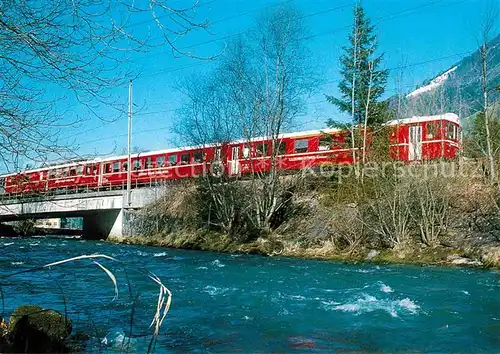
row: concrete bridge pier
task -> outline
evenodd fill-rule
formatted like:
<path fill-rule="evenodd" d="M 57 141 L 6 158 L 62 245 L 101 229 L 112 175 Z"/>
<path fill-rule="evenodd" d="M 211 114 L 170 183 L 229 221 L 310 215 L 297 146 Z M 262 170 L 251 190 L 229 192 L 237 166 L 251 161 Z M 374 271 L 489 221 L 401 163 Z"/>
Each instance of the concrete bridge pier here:
<path fill-rule="evenodd" d="M 164 186 L 137 188 L 132 190 L 130 205 L 124 209 L 126 198 L 125 191 L 119 190 L 42 196 L 19 200 L 15 198 L 2 200 L 0 204 L 0 223 L 28 219 L 39 219 L 69 217 L 83 217 L 83 223 L 82 236 L 86 239 L 105 239 L 109 237 L 120 238 L 131 233 L 131 224 L 133 220 L 133 212 L 166 196 L 168 191 L 168 186 Z"/>
<path fill-rule="evenodd" d="M 83 221 L 82 238 L 91 240 L 106 239 L 111 236 L 112 237 L 119 238 L 123 236 L 123 209 L 112 209 L 110 210 L 101 210 L 95 213 L 83 216 Z"/>

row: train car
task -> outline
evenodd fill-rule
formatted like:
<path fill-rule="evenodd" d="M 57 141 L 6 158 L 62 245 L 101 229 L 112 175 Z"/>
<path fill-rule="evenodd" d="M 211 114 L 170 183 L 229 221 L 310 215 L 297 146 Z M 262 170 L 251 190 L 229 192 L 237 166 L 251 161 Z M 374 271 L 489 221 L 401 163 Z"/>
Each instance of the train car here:
<path fill-rule="evenodd" d="M 131 184 L 135 186 L 164 181 L 195 177 L 207 173 L 218 175 L 225 173 L 230 176 L 238 176 L 253 173 L 264 173 L 270 171 L 273 160 L 279 170 L 296 170 L 327 165 L 351 165 L 362 158 L 361 146 L 353 146 L 351 132 L 339 129 L 325 129 L 283 134 L 275 141 L 265 137 L 238 140 L 217 145 L 178 148 L 135 154 L 131 155 Z M 75 192 L 105 188 L 124 188 L 127 182 L 128 166 L 127 155 L 108 158 L 74 162 L 0 176 L 0 185 L 7 194 L 28 194 L 71 190 Z M 388 131 L 389 149 L 388 153 L 396 160 L 412 163 L 438 159 L 453 159 L 458 156 L 461 145 L 461 127 L 459 117 L 451 113 L 440 115 L 408 118 L 391 121 L 384 124 L 384 128 Z M 370 143 L 373 132 L 367 131 L 368 143 Z M 271 159 L 274 151 L 276 159 Z"/>
<path fill-rule="evenodd" d="M 462 130 L 459 118 L 456 114 L 451 113 L 447 113 L 442 115 L 414 117 L 391 121 L 385 124 L 393 129 L 390 138 L 390 149 L 392 157 L 397 160 L 409 162 L 416 162 L 443 158 L 446 159 L 454 159 L 458 154 L 461 147 L 462 139 Z"/>
<path fill-rule="evenodd" d="M 14 194 L 22 193 L 25 194 L 33 194 L 46 192 L 54 190 L 63 190 L 74 189 L 75 191 L 82 190 L 86 188 L 94 188 L 98 187 L 98 169 L 99 163 L 91 161 L 77 162 L 46 167 L 3 176 L 0 176 L 0 180 L 3 181 L 5 193 Z"/>

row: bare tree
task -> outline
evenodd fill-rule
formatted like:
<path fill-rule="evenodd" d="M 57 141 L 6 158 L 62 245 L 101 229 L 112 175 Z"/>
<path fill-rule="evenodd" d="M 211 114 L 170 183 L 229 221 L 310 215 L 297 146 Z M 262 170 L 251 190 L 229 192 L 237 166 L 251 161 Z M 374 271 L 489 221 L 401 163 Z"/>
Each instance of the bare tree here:
<path fill-rule="evenodd" d="M 392 247 L 399 247 L 403 246 L 409 241 L 411 221 L 410 198 L 411 190 L 408 183 L 402 183 L 396 180 L 386 180 L 385 183 L 381 183 L 376 186 L 374 198 L 370 201 L 365 217 L 370 221 L 368 227 Z"/>
<path fill-rule="evenodd" d="M 291 6 L 280 6 L 258 18 L 254 29 L 250 34 L 235 41 L 229 45 L 225 55 L 221 58 L 217 69 L 204 80 L 196 79 L 194 84 L 185 87 L 186 101 L 179 114 L 178 132 L 184 139 L 202 145 L 209 143 L 219 145 L 237 138 L 247 141 L 244 158 L 250 163 L 249 182 L 245 184 L 248 204 L 240 207 L 231 215 L 236 216 L 243 211 L 245 218 L 256 230 L 269 231 L 273 219 L 284 207 L 289 199 L 286 189 L 282 184 L 279 174 L 281 140 L 282 133 L 291 127 L 294 119 L 304 108 L 304 99 L 314 88 L 314 77 L 309 65 L 310 56 L 303 41 L 304 29 L 300 14 Z M 264 159 L 257 159 L 253 140 L 258 135 L 272 142 L 266 151 Z M 226 175 L 223 184 L 227 190 L 233 190 L 236 179 Z M 227 195 L 231 200 L 219 203 L 226 208 L 237 199 Z M 266 173 L 262 172 L 259 164 L 269 164 Z"/>
<path fill-rule="evenodd" d="M 283 197 L 283 190 L 278 172 L 280 160 L 281 134 L 290 127 L 296 115 L 304 109 L 304 98 L 313 91 L 314 83 L 314 76 L 310 68 L 309 55 L 303 39 L 305 28 L 299 12 L 290 6 L 283 6 L 265 14 L 257 20 L 256 26 L 257 30 L 254 39 L 255 46 L 249 49 L 255 54 L 255 67 L 254 72 L 258 72 L 259 67 L 264 69 L 259 80 L 263 85 L 254 97 L 261 97 L 256 106 L 255 115 L 256 122 L 254 126 L 261 127 L 262 135 L 271 138 L 270 172 L 265 174 L 252 174 L 252 188 L 254 192 L 254 207 L 256 226 L 260 229 L 269 230 L 273 217 L 286 201 Z M 250 135 L 245 137 L 250 140 Z"/>
<path fill-rule="evenodd" d="M 82 118 L 68 118 L 72 107 L 84 107 L 86 116 L 109 120 L 117 119 L 123 112 L 123 97 L 118 97 L 116 89 L 137 74 L 128 63 L 132 53 L 146 50 L 165 44 L 176 53 L 182 53 L 177 46 L 177 40 L 192 30 L 206 28 L 207 23 L 196 21 L 194 16 L 198 3 L 193 1 L 186 9 L 173 7 L 165 0 L 119 1 L 103 2 L 91 0 L 65 1 L 55 1 L 49 0 L 29 1 L 0 0 L 0 44 L 2 48 L 0 55 L 0 155 L 5 170 L 16 169 L 28 161 L 42 162 L 54 155 L 71 156 L 73 149 L 59 139 L 59 133 Z M 105 118 L 102 107 L 112 107 L 112 115 Z"/>
<path fill-rule="evenodd" d="M 486 154 L 489 165 L 489 175 L 491 184 L 494 184 L 496 180 L 496 171 L 495 154 L 493 147 L 491 128 L 492 121 L 495 117 L 491 116 L 489 99 L 490 83 L 489 73 L 490 57 L 492 53 L 492 50 L 497 50 L 497 48 L 489 48 L 488 43 L 498 24 L 498 8 L 492 3 L 486 14 L 481 25 L 481 32 L 479 41 L 480 53 L 481 77 L 482 105 L 482 109 L 484 117 L 484 126 L 486 137 Z"/>
<path fill-rule="evenodd" d="M 367 140 L 368 121 L 370 109 L 371 109 L 370 105 L 371 93 L 372 85 L 374 77 L 374 64 L 371 60 L 368 64 L 369 75 L 368 88 L 367 96 L 365 104 L 365 114 L 363 128 L 362 154 L 362 164 L 364 165 L 366 162 Z M 363 174 L 361 177 L 363 181 Z"/>
<path fill-rule="evenodd" d="M 334 209 L 332 219 L 329 224 L 332 230 L 332 234 L 331 241 L 339 251 L 349 254 L 358 249 L 366 240 L 366 224 L 363 220 L 358 206 L 349 204 L 348 206 L 342 205 Z"/>
<path fill-rule="evenodd" d="M 352 144 L 352 153 L 353 163 L 355 167 L 355 173 L 358 178 L 359 174 L 359 169 L 357 161 L 357 156 L 355 134 L 355 126 L 356 102 L 355 96 L 356 92 L 356 83 L 357 75 L 359 68 L 359 62 L 358 58 L 359 48 L 359 40 L 361 36 L 361 30 L 357 20 L 359 20 L 358 16 L 354 16 L 353 35 L 352 43 L 353 45 L 353 60 L 351 65 L 353 66 L 352 78 L 351 97 L 351 121 L 352 123 L 350 131 Z M 357 13 L 359 5 L 359 2 L 356 2 L 355 9 L 355 13 Z"/>
<path fill-rule="evenodd" d="M 198 203 L 204 204 L 200 207 L 206 217 L 207 227 L 221 228 L 226 234 L 232 236 L 237 234 L 237 222 L 241 207 L 241 192 L 235 185 L 235 180 L 223 173 L 224 167 L 219 164 L 226 159 L 226 144 L 235 137 L 239 130 L 236 124 L 234 107 L 231 96 L 228 95 L 227 78 L 226 73 L 220 68 L 213 73 L 203 76 L 196 76 L 188 78 L 178 85 L 179 90 L 186 95 L 185 103 L 177 113 L 178 119 L 173 129 L 181 138 L 183 143 L 206 148 L 210 146 L 214 151 L 213 161 L 205 161 L 207 173 L 203 174 L 199 180 L 198 191 L 203 196 Z M 220 66 L 224 67 L 224 63 Z"/>
<path fill-rule="evenodd" d="M 419 230 L 421 242 L 429 246 L 435 246 L 439 244 L 440 238 L 447 230 L 450 204 L 446 193 L 444 193 L 446 185 L 437 180 L 423 180 L 422 182 L 416 183 L 413 187 L 412 197 L 414 204 L 411 210 L 411 214 L 412 218 Z"/>

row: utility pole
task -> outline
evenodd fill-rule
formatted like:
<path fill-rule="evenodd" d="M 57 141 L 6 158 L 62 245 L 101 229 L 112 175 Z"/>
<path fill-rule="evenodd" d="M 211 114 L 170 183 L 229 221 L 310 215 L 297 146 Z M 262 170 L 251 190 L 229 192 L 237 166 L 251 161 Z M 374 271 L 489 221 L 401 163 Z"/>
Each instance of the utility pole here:
<path fill-rule="evenodd" d="M 131 173 L 132 169 L 131 162 L 131 151 L 132 129 L 132 79 L 129 82 L 129 96 L 128 119 L 128 131 L 127 154 L 128 154 L 127 161 L 127 188 L 126 195 L 127 193 L 126 200 L 127 204 L 126 207 L 130 209 L 131 203 Z"/>

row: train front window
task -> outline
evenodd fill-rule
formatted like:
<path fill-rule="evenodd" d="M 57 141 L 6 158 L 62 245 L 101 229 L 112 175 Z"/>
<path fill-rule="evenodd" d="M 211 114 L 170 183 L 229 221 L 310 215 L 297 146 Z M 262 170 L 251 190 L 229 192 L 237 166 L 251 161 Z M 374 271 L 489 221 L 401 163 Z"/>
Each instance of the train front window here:
<path fill-rule="evenodd" d="M 294 145 L 294 153 L 304 153 L 308 151 L 308 139 L 301 139 L 299 140 L 295 140 Z"/>
<path fill-rule="evenodd" d="M 118 162 L 114 162 L 113 165 L 113 173 L 119 172 L 120 170 L 120 163 Z"/>
<path fill-rule="evenodd" d="M 426 124 L 426 139 L 432 139 L 436 137 L 436 126 L 434 122 L 430 122 Z"/>
<path fill-rule="evenodd" d="M 141 168 L 141 161 L 137 160 L 134 160 L 133 165 L 133 170 L 140 170 Z"/>
<path fill-rule="evenodd" d="M 454 140 L 456 138 L 455 131 L 455 126 L 451 123 L 447 122 L 449 123 L 446 123 L 446 134 L 448 139 L 450 139 Z"/>

